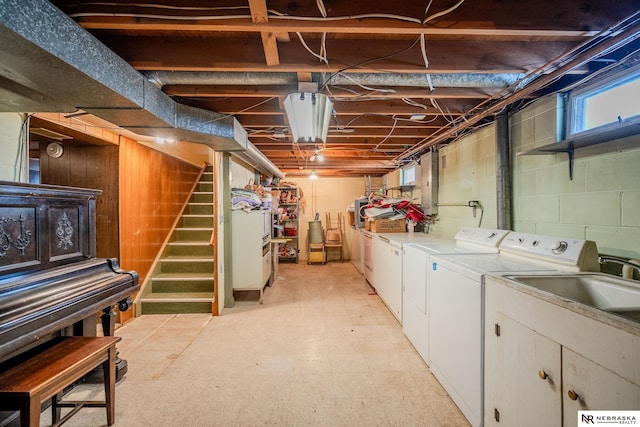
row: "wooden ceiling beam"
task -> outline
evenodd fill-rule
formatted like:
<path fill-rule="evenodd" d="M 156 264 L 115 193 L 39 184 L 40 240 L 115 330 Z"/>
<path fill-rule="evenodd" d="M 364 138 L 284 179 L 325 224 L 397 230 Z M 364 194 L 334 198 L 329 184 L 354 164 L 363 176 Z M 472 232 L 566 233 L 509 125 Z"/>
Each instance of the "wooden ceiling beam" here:
<path fill-rule="evenodd" d="M 264 51 L 265 61 L 268 66 L 274 66 L 280 63 L 279 58 L 276 33 L 272 31 L 260 31 Z M 268 13 L 266 4 L 266 0 L 249 0 L 249 4 L 252 22 L 259 25 L 268 23 Z"/>
<path fill-rule="evenodd" d="M 234 115 L 236 118 L 246 129 L 276 128 L 286 127 L 283 113 L 275 112 L 271 115 L 261 115 L 239 114 Z M 394 125 L 394 119 L 386 115 L 367 115 L 354 119 L 344 120 L 340 118 L 339 122 L 342 126 L 355 129 L 359 128 L 376 127 L 389 127 Z M 438 128 L 447 124 L 446 120 L 441 117 L 428 116 L 430 117 L 423 120 L 410 120 L 409 117 L 399 117 L 395 126 L 397 128 L 413 128 L 417 127 L 432 128 Z M 337 129 L 340 127 L 334 120 L 330 125 L 330 129 Z"/>
<path fill-rule="evenodd" d="M 186 0 L 174 3 L 174 8 L 155 8 L 155 2 L 141 0 L 134 3 L 118 0 L 105 4 L 72 0 L 56 0 L 55 4 L 83 25 L 89 28 L 136 30 L 140 28 L 182 31 L 198 28 L 208 31 L 275 31 L 271 28 L 285 28 L 290 31 L 343 32 L 363 32 L 378 33 L 385 30 L 394 33 L 416 31 L 471 31 L 477 36 L 478 30 L 519 32 L 529 29 L 550 30 L 560 35 L 573 34 L 588 34 L 613 24 L 637 11 L 637 0 L 617 0 L 613 9 L 609 0 L 589 0 L 588 4 L 577 6 L 574 0 L 541 0 L 534 2 L 506 2 L 499 0 L 480 0 L 464 3 L 455 9 L 423 25 L 419 22 L 427 15 L 432 16 L 450 7 L 453 3 L 435 2 L 426 13 L 424 0 L 404 0 L 400 2 L 372 2 L 368 0 L 351 0 L 347 2 L 324 1 L 329 18 L 354 17 L 338 21 L 322 20 L 316 2 L 312 0 L 269 0 L 269 9 L 275 11 L 267 22 L 261 24 L 266 30 L 255 24 L 251 19 L 250 10 L 238 8 L 238 1 L 218 0 L 213 4 L 207 0 Z M 407 22 L 379 17 L 375 18 L 357 16 L 366 13 L 371 14 L 405 16 L 413 19 L 417 22 Z M 231 14 L 238 19 L 203 19 L 207 16 L 223 17 Z M 293 20 L 297 16 L 312 19 L 307 21 Z M 155 15 L 162 19 L 152 19 L 149 15 Z"/>
<path fill-rule="evenodd" d="M 111 30 L 145 32 L 171 31 L 176 32 L 214 32 L 271 33 L 275 34 L 300 32 L 310 33 L 359 34 L 421 35 L 447 37 L 471 37 L 475 39 L 496 40 L 505 39 L 527 41 L 535 40 L 560 41 L 575 41 L 594 36 L 598 30 L 586 30 L 574 28 L 566 29 L 492 28 L 489 24 L 483 25 L 475 23 L 457 24 L 447 28 L 424 27 L 417 24 L 380 19 L 332 21 L 300 21 L 292 19 L 271 20 L 266 23 L 255 23 L 250 19 L 225 19 L 195 22 L 190 20 L 155 20 L 146 18 L 108 17 L 77 17 L 76 22 L 87 30 Z"/>
<path fill-rule="evenodd" d="M 169 37 L 133 36 L 135 37 L 105 35 L 101 40 L 110 48 L 137 69 L 143 70 L 198 71 L 233 71 L 242 72 L 251 71 L 332 72 L 348 70 L 366 72 L 390 72 L 405 73 L 426 72 L 419 45 L 413 39 L 395 40 L 384 40 L 374 43 L 369 39 L 363 38 L 344 40 L 327 40 L 327 49 L 329 64 L 322 63 L 302 47 L 299 40 L 284 44 L 279 48 L 280 65 L 274 66 L 265 65 L 263 45 L 259 37 L 196 37 L 173 36 Z M 515 41 L 491 42 L 474 40 L 470 41 L 435 40 L 426 42 L 429 59 L 428 73 L 496 73 L 515 74 L 533 70 L 572 47 L 575 43 L 565 42 L 531 42 Z M 363 63 L 367 66 L 357 66 Z"/>
<path fill-rule="evenodd" d="M 377 101 L 350 102 L 340 101 L 334 102 L 334 106 L 338 119 L 338 125 L 346 125 L 353 117 L 348 116 L 388 115 L 389 116 L 398 115 L 408 117 L 413 114 L 420 113 L 428 116 L 441 115 L 435 108 L 425 109 L 407 104 L 400 100 L 379 100 Z M 278 112 L 283 113 L 278 106 L 277 97 L 267 101 L 254 98 L 238 99 L 209 99 L 198 100 L 180 99 L 182 103 L 196 107 L 207 109 L 224 114 L 263 115 L 273 115 Z M 446 99 L 438 103 L 449 115 L 456 116 L 470 109 L 476 104 L 462 99 Z"/>
<path fill-rule="evenodd" d="M 350 128 L 345 131 L 330 131 L 328 134 L 328 141 L 335 139 L 344 139 L 349 140 L 355 138 L 369 138 L 384 137 L 389 135 L 395 138 L 418 138 L 427 136 L 433 131 L 425 128 L 395 128 L 392 133 L 390 128 Z M 262 133 L 258 132 L 254 133 L 249 132 L 249 138 L 253 141 L 262 138 L 273 138 L 273 132 L 267 133 Z M 433 127 L 436 129 L 439 127 Z"/>

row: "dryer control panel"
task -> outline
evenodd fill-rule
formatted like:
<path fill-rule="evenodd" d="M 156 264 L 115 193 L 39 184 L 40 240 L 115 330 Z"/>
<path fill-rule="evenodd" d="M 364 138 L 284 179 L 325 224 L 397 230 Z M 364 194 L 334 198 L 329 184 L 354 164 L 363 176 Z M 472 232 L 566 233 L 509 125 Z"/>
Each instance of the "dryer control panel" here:
<path fill-rule="evenodd" d="M 587 240 L 572 238 L 566 238 L 517 232 L 511 232 L 504 238 L 500 244 L 499 249 L 501 254 L 523 257 L 529 260 L 538 260 L 546 262 L 556 263 L 582 271 L 599 271 L 598 254 L 595 242 Z"/>

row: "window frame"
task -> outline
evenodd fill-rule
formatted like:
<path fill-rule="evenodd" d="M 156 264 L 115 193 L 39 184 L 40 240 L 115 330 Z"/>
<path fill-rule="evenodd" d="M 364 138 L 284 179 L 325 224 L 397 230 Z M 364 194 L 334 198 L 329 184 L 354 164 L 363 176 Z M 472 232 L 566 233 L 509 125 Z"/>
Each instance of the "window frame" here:
<path fill-rule="evenodd" d="M 621 122 L 613 121 L 585 130 L 576 130 L 578 124 L 583 123 L 585 119 L 584 102 L 589 96 L 593 96 L 615 88 L 631 80 L 640 79 L 640 66 L 634 66 L 619 72 L 614 73 L 606 78 L 590 83 L 567 92 L 566 117 L 566 126 L 565 131 L 566 139 L 578 139 L 585 137 L 596 135 L 600 135 L 604 138 L 613 133 L 619 133 L 624 129 L 624 134 L 633 134 L 640 133 L 640 130 L 634 130 L 640 123 L 640 112 L 636 115 L 626 118 Z"/>

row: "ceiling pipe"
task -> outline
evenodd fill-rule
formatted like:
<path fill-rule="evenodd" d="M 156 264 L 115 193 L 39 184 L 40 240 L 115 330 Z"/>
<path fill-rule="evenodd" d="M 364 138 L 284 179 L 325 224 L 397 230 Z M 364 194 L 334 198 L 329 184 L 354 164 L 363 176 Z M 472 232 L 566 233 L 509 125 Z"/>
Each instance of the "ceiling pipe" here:
<path fill-rule="evenodd" d="M 464 74 L 430 74 L 426 72 L 424 73 L 344 73 L 334 74 L 328 78 L 327 84 L 332 85 L 353 85 L 355 84 L 377 86 L 424 87 L 431 88 L 453 87 L 466 88 L 483 87 L 502 88 L 507 87 L 521 79 L 525 74 L 509 74 L 505 73 L 499 74 L 466 73 Z"/>
<path fill-rule="evenodd" d="M 166 85 L 192 85 L 196 84 L 201 85 L 297 85 L 298 81 L 296 73 L 281 72 L 202 72 L 180 71 L 143 71 L 142 74 L 155 85 L 160 88 Z"/>
<path fill-rule="evenodd" d="M 413 87 L 460 87 L 464 88 L 483 87 L 502 88 L 510 86 L 521 79 L 525 74 L 487 74 L 477 73 L 455 74 L 403 73 L 339 73 L 330 75 L 318 73 L 313 73 L 312 81 L 320 83 L 328 78 L 327 84 L 348 86 L 359 85 Z M 295 85 L 299 82 L 296 73 L 284 72 L 201 72 L 179 71 L 147 71 L 142 73 L 159 88 L 168 85 Z"/>

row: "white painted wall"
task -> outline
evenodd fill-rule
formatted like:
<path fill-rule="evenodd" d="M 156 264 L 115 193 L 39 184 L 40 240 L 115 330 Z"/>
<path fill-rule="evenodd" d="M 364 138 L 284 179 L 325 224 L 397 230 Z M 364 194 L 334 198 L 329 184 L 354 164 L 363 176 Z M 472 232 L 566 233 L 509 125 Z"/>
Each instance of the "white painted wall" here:
<path fill-rule="evenodd" d="M 22 131 L 24 121 L 27 117 L 23 114 L 15 113 L 0 113 L 0 180 L 20 182 L 28 182 L 28 133 Z"/>
<path fill-rule="evenodd" d="M 307 178 L 297 178 L 286 181 L 296 183 L 304 196 L 304 208 L 300 210 L 299 223 L 299 236 L 300 248 L 299 259 L 305 263 L 308 258 L 306 240 L 308 232 L 309 222 L 313 220 L 316 213 L 318 213 L 324 229 L 328 228 L 325 219 L 329 212 L 333 221 L 337 220 L 338 212 L 343 216 L 343 232 L 348 225 L 347 209 L 355 199 L 363 195 L 365 191 L 365 181 L 363 177 L 348 178 L 326 177 L 321 177 L 315 181 Z M 350 242 L 343 236 L 344 246 L 344 260 L 350 259 Z M 339 258 L 339 253 L 332 249 L 328 258 L 329 262 Z"/>
<path fill-rule="evenodd" d="M 231 188 L 244 188 L 250 181 L 254 183 L 254 179 L 255 173 L 252 167 L 246 164 L 233 156 L 231 156 L 230 161 L 230 184 Z"/>

